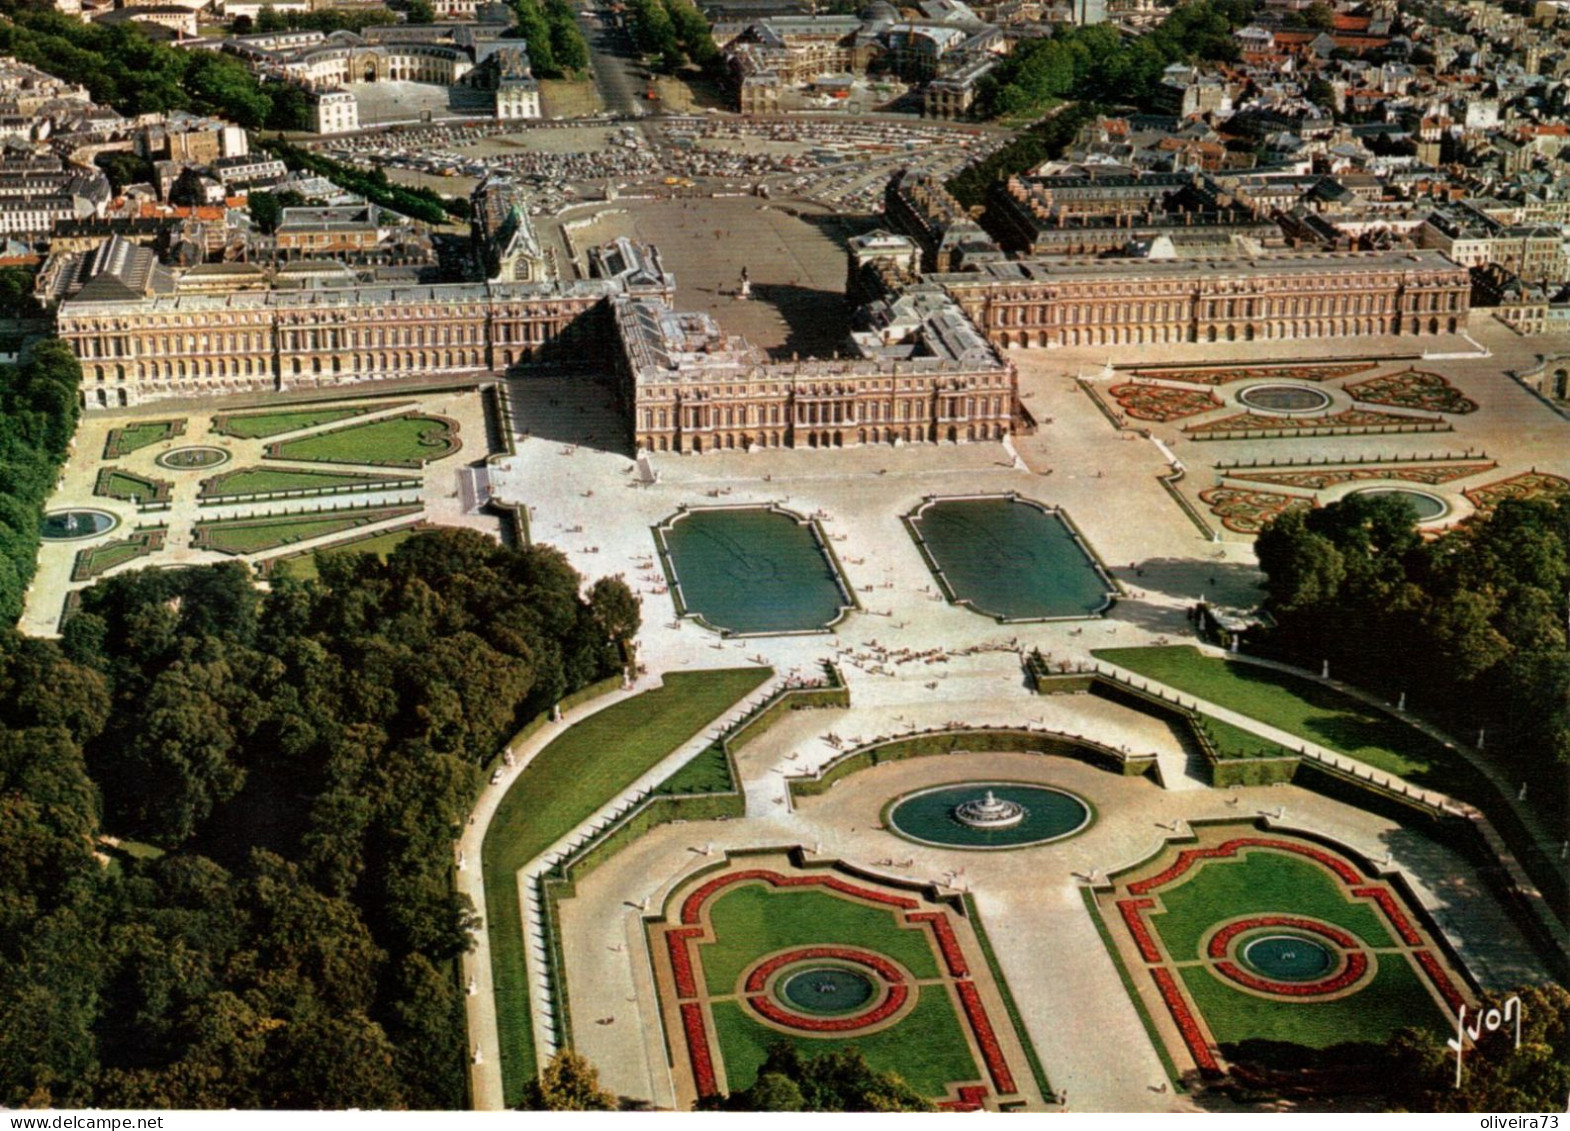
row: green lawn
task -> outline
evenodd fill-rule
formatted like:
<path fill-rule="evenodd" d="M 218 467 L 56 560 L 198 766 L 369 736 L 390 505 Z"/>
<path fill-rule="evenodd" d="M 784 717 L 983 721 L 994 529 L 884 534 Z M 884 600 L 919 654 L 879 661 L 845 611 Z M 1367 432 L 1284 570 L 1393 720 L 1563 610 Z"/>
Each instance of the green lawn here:
<path fill-rule="evenodd" d="M 733 1092 L 752 1085 L 771 1045 L 785 1040 L 810 1056 L 851 1045 L 859 1050 L 874 1069 L 898 1074 L 913 1088 L 926 1097 L 942 1097 L 952 1082 L 968 1082 L 986 1078 L 969 1050 L 955 1006 L 942 985 L 920 986 L 916 1006 L 900 1022 L 876 1033 L 854 1038 L 817 1038 L 789 1035 L 759 1023 L 735 1002 L 714 1002 L 712 1012 L 729 1088 Z"/>
<path fill-rule="evenodd" d="M 98 576 L 120 565 L 140 557 L 152 554 L 163 546 L 164 530 L 160 529 L 134 532 L 130 537 L 79 551 L 73 563 L 72 580 L 81 581 Z"/>
<path fill-rule="evenodd" d="M 736 788 L 723 747 L 717 742 L 703 749 L 656 788 L 656 793 L 674 795 L 726 792 Z"/>
<path fill-rule="evenodd" d="M 510 1107 L 519 1102 L 524 1082 L 537 1071 L 515 874 L 532 858 L 592 815 L 602 805 L 771 676 L 769 668 L 667 673 L 661 688 L 624 700 L 587 717 L 547 746 L 518 777 L 496 811 L 485 837 L 483 860 L 496 1006 L 506 1101 Z"/>
<path fill-rule="evenodd" d="M 293 431 L 320 426 L 378 411 L 405 406 L 411 402 L 385 402 L 362 405 L 329 406 L 237 415 L 224 414 L 213 418 L 212 429 L 215 433 L 246 439 L 261 439 Z"/>
<path fill-rule="evenodd" d="M 106 439 L 104 458 L 109 459 L 120 457 L 153 444 L 184 434 L 185 419 L 151 421 L 128 424 L 111 430 Z"/>
<path fill-rule="evenodd" d="M 1255 665 L 1205 656 L 1190 646 L 1095 650 L 1093 656 L 1293 734 L 1413 782 L 1449 793 L 1471 782 L 1472 776 L 1460 756 L 1411 726 L 1313 680 Z"/>
<path fill-rule="evenodd" d="M 1220 719 L 1208 715 L 1201 718 L 1220 756 L 1225 759 L 1289 757 L 1295 756 L 1297 752 Z"/>
<path fill-rule="evenodd" d="M 417 467 L 454 453 L 460 446 L 456 423 L 434 416 L 410 412 L 402 416 L 347 426 L 269 445 L 265 454 L 269 458 L 314 462 L 329 462 L 400 467 Z"/>
<path fill-rule="evenodd" d="M 105 468 L 100 470 L 94 489 L 95 495 L 134 502 L 140 505 L 167 500 L 172 485 L 169 481 L 157 480 L 116 469 Z"/>
<path fill-rule="evenodd" d="M 318 515 L 306 514 L 247 519 L 218 520 L 196 524 L 192 547 L 229 554 L 251 554 L 399 517 L 406 517 L 422 513 L 423 505 L 417 504 L 407 506 L 326 512 Z"/>
<path fill-rule="evenodd" d="M 906 966 L 917 979 L 941 976 L 926 929 L 900 927 L 891 911 L 854 902 L 825 891 L 806 889 L 775 889 L 763 884 L 747 884 L 729 890 L 710 905 L 716 941 L 697 946 L 709 994 L 717 996 L 733 993 L 743 969 L 764 955 L 783 948 L 828 945 L 859 946 L 882 954 Z"/>
<path fill-rule="evenodd" d="M 286 470 L 261 467 L 248 467 L 204 480 L 198 498 L 205 500 L 233 496 L 306 489 L 372 488 L 376 486 L 399 481 L 399 477 L 370 474 L 299 470 Z"/>
<path fill-rule="evenodd" d="M 1283 853 L 1256 849 L 1239 858 L 1206 860 L 1192 869 L 1179 883 L 1158 891 L 1166 912 L 1150 914 L 1150 922 L 1161 936 L 1174 961 L 1202 958 L 1199 941 L 1205 931 L 1222 920 L 1245 914 L 1298 914 L 1321 919 L 1348 929 L 1373 948 L 1395 945 L 1376 914 L 1368 906 L 1347 901 L 1337 880 L 1311 860 Z"/>
<path fill-rule="evenodd" d="M 405 528 L 324 547 L 314 552 L 279 560 L 272 568 L 274 575 L 288 576 L 303 581 L 316 579 L 319 575 L 317 564 L 317 554 L 374 554 L 383 561 L 398 545 L 421 531 L 411 528 Z"/>
<path fill-rule="evenodd" d="M 1372 980 L 1359 991 L 1342 998 L 1317 1001 L 1285 1001 L 1254 996 L 1230 984 L 1206 966 L 1183 967 L 1179 973 L 1219 1045 L 1258 1039 L 1324 1048 L 1347 1042 L 1385 1043 L 1401 1027 L 1427 1028 L 1439 1035 L 1451 1025 L 1404 954 L 1377 955 L 1378 969 Z"/>

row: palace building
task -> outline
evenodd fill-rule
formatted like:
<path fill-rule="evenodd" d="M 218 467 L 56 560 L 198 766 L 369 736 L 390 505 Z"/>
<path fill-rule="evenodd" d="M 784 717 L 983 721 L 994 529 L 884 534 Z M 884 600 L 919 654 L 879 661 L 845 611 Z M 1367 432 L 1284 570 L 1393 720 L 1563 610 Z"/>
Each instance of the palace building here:
<path fill-rule="evenodd" d="M 322 285 L 291 285 L 280 271 L 265 290 L 253 285 L 183 291 L 144 249 L 106 245 L 73 268 L 84 281 L 58 306 L 57 333 L 72 347 L 83 366 L 83 404 L 90 409 L 134 405 L 169 397 L 316 388 L 435 373 L 499 372 L 538 361 L 563 339 L 574 339 L 573 353 L 585 361 L 593 344 L 608 340 L 604 313 L 608 298 L 625 293 L 669 298 L 675 285 L 651 250 L 623 240 L 595 256 L 599 277 L 571 282 L 495 282 L 413 286 L 367 285 L 341 269 Z"/>
<path fill-rule="evenodd" d="M 1191 259 L 1093 259 L 1041 258 L 984 263 L 975 271 L 926 275 L 925 282 L 940 284 L 993 343 L 1003 348 L 1306 339 L 1379 335 L 1431 335 L 1456 332 L 1464 326 L 1470 302 L 1469 271 L 1432 250 L 1362 252 L 1275 253 L 1247 258 Z"/>

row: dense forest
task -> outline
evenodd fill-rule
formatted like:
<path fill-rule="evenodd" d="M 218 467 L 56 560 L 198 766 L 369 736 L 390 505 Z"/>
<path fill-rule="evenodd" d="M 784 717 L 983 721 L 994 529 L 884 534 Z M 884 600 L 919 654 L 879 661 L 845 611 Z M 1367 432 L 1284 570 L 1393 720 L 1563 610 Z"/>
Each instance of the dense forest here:
<path fill-rule="evenodd" d="M 75 430 L 79 410 L 78 391 L 82 370 L 69 347 L 53 338 L 37 345 L 18 366 L 0 366 L 0 624 L 13 624 L 21 615 L 25 594 L 34 574 L 39 542 L 39 525 L 43 504 L 54 487 Z"/>
<path fill-rule="evenodd" d="M 472 531 L 439 531 L 409 539 L 387 559 L 341 554 L 322 561 L 320 581 L 257 591 L 243 565 L 125 573 L 89 589 L 60 642 L 0 636 L 0 1105 L 204 1108 L 464 1107 L 464 1029 L 454 959 L 469 946 L 474 913 L 451 885 L 452 842 L 472 803 L 482 767 L 518 725 L 568 692 L 619 669 L 618 641 L 637 628 L 636 601 L 619 581 L 602 580 L 580 597 L 578 576 L 552 548 L 505 550 Z"/>

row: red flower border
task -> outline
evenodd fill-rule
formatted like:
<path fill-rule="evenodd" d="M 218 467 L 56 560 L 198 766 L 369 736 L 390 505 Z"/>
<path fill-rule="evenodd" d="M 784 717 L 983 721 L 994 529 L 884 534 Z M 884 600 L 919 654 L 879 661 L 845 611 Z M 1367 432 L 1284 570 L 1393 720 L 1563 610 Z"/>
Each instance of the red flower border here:
<path fill-rule="evenodd" d="M 935 1105 L 942 1111 L 969 1112 L 981 1110 L 988 1093 L 985 1087 L 972 1085 L 958 1087 L 955 1092 L 956 1099 L 940 1102 Z"/>
<path fill-rule="evenodd" d="M 975 985 L 969 981 L 955 982 L 955 987 L 995 1088 L 1000 1094 L 1011 1094 L 1017 1091 L 1015 1083 Z"/>
<path fill-rule="evenodd" d="M 1143 910 L 1155 907 L 1155 901 L 1149 899 L 1117 900 L 1117 906 L 1130 933 L 1133 937 L 1143 959 L 1148 963 L 1159 963 L 1164 960 L 1142 914 Z"/>
<path fill-rule="evenodd" d="M 1262 837 L 1241 837 L 1228 840 L 1212 848 L 1198 848 L 1182 850 L 1173 864 L 1155 876 L 1129 884 L 1127 889 L 1131 895 L 1145 895 L 1156 889 L 1166 886 L 1182 876 L 1200 860 L 1231 857 L 1241 848 L 1250 847 L 1269 848 L 1305 856 L 1321 864 L 1349 885 L 1363 883 L 1364 877 L 1343 859 L 1323 850 L 1288 841 Z"/>
<path fill-rule="evenodd" d="M 1412 946 L 1421 946 L 1425 941 L 1413 926 L 1391 892 L 1383 887 L 1367 886 L 1353 889 L 1352 895 L 1374 899 L 1377 904 L 1405 943 Z"/>
<path fill-rule="evenodd" d="M 932 929 L 938 945 L 951 976 L 961 978 L 969 976 L 969 969 L 946 914 L 938 912 L 910 913 L 905 918 L 909 923 L 928 923 Z"/>
<path fill-rule="evenodd" d="M 762 869 L 751 869 L 730 873 L 708 882 L 688 896 L 682 905 L 681 920 L 685 925 L 701 923 L 702 906 L 718 891 L 733 884 L 757 880 L 766 882 L 773 887 L 824 886 L 834 891 L 907 910 L 915 910 L 919 905 L 917 901 L 908 897 L 896 896 L 855 885 L 833 876 L 809 876 L 793 877 Z"/>
<path fill-rule="evenodd" d="M 1271 915 L 1252 917 L 1227 925 L 1216 932 L 1208 946 L 1208 954 L 1214 958 L 1226 958 L 1231 942 L 1239 934 L 1260 928 L 1284 928 L 1295 929 L 1323 936 L 1343 949 L 1357 949 L 1360 945 L 1359 940 L 1341 929 L 1313 920 L 1290 916 Z"/>
<path fill-rule="evenodd" d="M 674 928 L 667 930 L 665 936 L 679 998 L 694 998 L 697 994 L 696 981 L 687 940 L 701 936 L 704 931 L 700 928 Z"/>
<path fill-rule="evenodd" d="M 1173 974 L 1165 967 L 1153 967 L 1150 972 L 1167 1007 L 1197 1067 L 1204 1073 L 1220 1073 L 1219 1065 L 1203 1035 L 1198 1023 L 1177 985 Z"/>
<path fill-rule="evenodd" d="M 680 1006 L 685 1036 L 697 1090 L 701 1096 L 715 1095 L 719 1091 L 708 1043 L 707 1029 L 701 1005 L 697 1003 L 685 1003 Z"/>
<path fill-rule="evenodd" d="M 747 1002 L 757 1013 L 778 1025 L 812 1034 L 856 1032 L 886 1020 L 902 1008 L 909 996 L 909 987 L 903 984 L 888 986 L 886 995 L 869 1011 L 849 1017 L 814 1017 L 789 1011 L 768 994 L 759 994 L 746 998 Z"/>
<path fill-rule="evenodd" d="M 767 959 L 753 970 L 747 978 L 744 987 L 746 994 L 762 992 L 768 978 L 779 969 L 794 963 L 824 958 L 830 958 L 871 968 L 887 983 L 898 984 L 905 982 L 904 972 L 892 962 L 870 951 L 836 946 L 819 946 L 791 950 Z"/>
<path fill-rule="evenodd" d="M 798 948 L 767 960 L 752 971 L 744 985 L 745 1001 L 762 1016 L 779 1025 L 807 1033 L 852 1033 L 885 1020 L 900 1010 L 912 993 L 900 968 L 874 953 L 839 947 Z M 905 911 L 905 922 L 928 926 L 943 957 L 992 1083 L 1000 1094 L 1018 1094 L 1015 1081 L 977 989 L 968 978 L 969 967 L 946 912 L 917 912 L 918 900 L 869 889 L 832 876 L 787 876 L 765 869 L 747 869 L 718 876 L 684 898 L 680 912 L 681 927 L 666 927 L 665 936 L 679 998 L 698 995 L 691 943 L 709 932 L 702 924 L 704 905 L 718 892 L 739 882 L 762 881 L 773 887 L 821 886 L 836 892 Z M 871 1011 L 850 1017 L 814 1018 L 788 1011 L 761 990 L 769 975 L 788 963 L 822 957 L 862 964 L 874 969 L 889 984 L 886 996 Z M 694 1081 L 701 1097 L 719 1093 L 702 1005 L 697 1002 L 681 1001 L 679 1005 Z M 946 1109 L 977 1110 L 988 1093 L 983 1086 L 966 1086 L 957 1090 L 958 1099 L 938 1105 Z"/>
<path fill-rule="evenodd" d="M 1290 997 L 1317 997 L 1337 992 L 1354 984 L 1366 974 L 1369 968 L 1369 960 L 1363 952 L 1354 952 L 1346 956 L 1346 961 L 1339 971 L 1327 979 L 1312 983 L 1290 983 L 1259 977 L 1228 961 L 1221 961 L 1214 964 L 1216 972 L 1248 988 L 1271 994 Z"/>
<path fill-rule="evenodd" d="M 1467 1000 L 1456 986 L 1443 966 L 1430 950 L 1413 951 L 1413 956 L 1436 987 L 1452 1011 L 1457 1011 Z"/>

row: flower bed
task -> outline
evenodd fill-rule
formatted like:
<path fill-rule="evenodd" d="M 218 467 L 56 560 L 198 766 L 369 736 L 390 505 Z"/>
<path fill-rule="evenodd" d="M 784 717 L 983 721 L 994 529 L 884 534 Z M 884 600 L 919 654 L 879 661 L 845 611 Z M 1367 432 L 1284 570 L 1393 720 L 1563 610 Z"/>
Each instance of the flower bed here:
<path fill-rule="evenodd" d="M 1163 1001 L 1177 1026 L 1184 1042 L 1197 1067 L 1205 1074 L 1219 1074 L 1219 1065 L 1206 1040 L 1195 1017 L 1178 987 L 1172 973 L 1165 967 L 1152 967 L 1151 972 Z"/>
<path fill-rule="evenodd" d="M 1452 1011 L 1458 1011 L 1466 1001 L 1465 997 L 1455 985 L 1448 972 L 1431 951 L 1425 949 L 1413 952 L 1413 956 L 1438 990 Z"/>
<path fill-rule="evenodd" d="M 976 1039 L 995 1089 L 1002 1094 L 1016 1093 L 1016 1086 L 977 990 L 971 981 L 962 981 L 955 984 L 964 1012 Z"/>
<path fill-rule="evenodd" d="M 1222 402 L 1209 390 L 1198 390 L 1146 384 L 1125 384 L 1112 387 L 1109 391 L 1131 418 L 1163 423 L 1196 415 L 1220 407 Z"/>
<path fill-rule="evenodd" d="M 1207 947 L 1208 952 L 1212 958 L 1227 958 L 1232 941 L 1240 934 L 1257 929 L 1277 927 L 1294 929 L 1323 936 L 1344 949 L 1356 949 L 1359 945 L 1358 940 L 1346 932 L 1318 921 L 1289 916 L 1255 916 L 1225 926 L 1213 935 Z"/>
<path fill-rule="evenodd" d="M 1262 992 L 1293 997 L 1323 996 L 1341 991 L 1354 984 L 1366 974 L 1369 968 L 1368 957 L 1359 951 L 1346 955 L 1346 962 L 1336 973 L 1324 981 L 1311 983 L 1284 982 L 1257 976 L 1228 961 L 1216 962 L 1214 968 L 1217 972 L 1245 987 Z"/>
<path fill-rule="evenodd" d="M 1258 534 L 1268 522 L 1290 509 L 1312 507 L 1313 501 L 1280 493 L 1223 486 L 1205 489 L 1198 494 L 1200 498 L 1220 520 L 1225 527 L 1238 533 Z"/>
<path fill-rule="evenodd" d="M 1371 886 L 1352 889 L 1352 895 L 1374 899 L 1388 920 L 1406 945 L 1421 946 L 1424 941 L 1390 891 L 1384 887 Z"/>
<path fill-rule="evenodd" d="M 1271 415 L 1247 412 L 1185 427 L 1184 431 L 1199 437 L 1220 434 L 1243 436 L 1264 432 L 1295 432 L 1306 435 L 1353 430 L 1379 431 L 1392 428 L 1430 431 L 1449 430 L 1449 425 L 1440 417 L 1413 416 L 1366 409 L 1351 408 L 1335 414 Z"/>
<path fill-rule="evenodd" d="M 969 969 L 946 914 L 928 911 L 928 913 L 910 914 L 906 916 L 907 921 L 912 923 L 923 922 L 930 924 L 949 972 L 954 978 L 968 977 Z"/>
<path fill-rule="evenodd" d="M 1144 920 L 1142 910 L 1155 907 L 1155 901 L 1147 899 L 1117 901 L 1117 907 L 1144 960 L 1149 963 L 1160 963 L 1163 959 L 1161 953 Z"/>
<path fill-rule="evenodd" d="M 1570 480 L 1551 474 L 1532 471 L 1463 491 L 1465 495 L 1482 514 L 1489 514 L 1505 499 L 1562 498 L 1570 494 Z"/>
<path fill-rule="evenodd" d="M 1468 414 L 1477 411 L 1477 404 L 1461 394 L 1449 380 L 1438 373 L 1409 369 L 1398 373 L 1383 375 L 1344 386 L 1346 390 L 1356 401 L 1453 414 Z"/>
<path fill-rule="evenodd" d="M 955 1100 L 939 1102 L 936 1106 L 942 1111 L 971 1112 L 982 1110 L 988 1092 L 984 1086 L 962 1086 L 955 1090 Z"/>
<path fill-rule="evenodd" d="M 873 969 L 885 982 L 896 984 L 905 982 L 905 974 L 894 963 L 870 951 L 836 946 L 822 946 L 795 949 L 773 956 L 754 968 L 747 978 L 744 987 L 747 993 L 761 993 L 772 974 L 786 966 L 815 959 L 830 958 Z"/>
<path fill-rule="evenodd" d="M 704 932 L 702 928 L 672 928 L 666 932 L 665 937 L 679 998 L 694 998 L 697 994 L 697 986 L 687 940 L 703 936 Z"/>
<path fill-rule="evenodd" d="M 812 1017 L 787 1010 L 766 993 L 748 997 L 747 1002 L 757 1013 L 777 1025 L 813 1034 L 846 1033 L 865 1029 L 889 1019 L 902 1008 L 909 996 L 909 987 L 903 984 L 889 986 L 886 995 L 871 1009 L 861 1014 L 839 1017 Z"/>
<path fill-rule="evenodd" d="M 1432 465 L 1420 467 L 1400 467 L 1378 466 L 1271 471 L 1253 470 L 1234 470 L 1221 472 L 1229 479 L 1314 490 L 1321 490 L 1347 483 L 1371 480 L 1393 480 L 1436 486 L 1493 469 L 1498 464 L 1486 462 Z"/>
<path fill-rule="evenodd" d="M 701 923 L 703 906 L 720 890 L 737 883 L 760 880 L 776 887 L 822 886 L 836 892 L 907 910 L 914 910 L 919 906 L 916 900 L 908 897 L 890 895 L 852 884 L 833 876 L 812 876 L 788 877 L 765 869 L 751 869 L 730 873 L 710 881 L 695 891 L 682 903 L 681 920 L 684 924 Z"/>
<path fill-rule="evenodd" d="M 1216 386 L 1246 380 L 1270 379 L 1275 380 L 1297 380 L 1321 382 L 1355 375 L 1375 368 L 1377 363 L 1371 362 L 1355 363 L 1209 367 L 1170 369 L 1139 369 L 1139 377 Z"/>
<path fill-rule="evenodd" d="M 1298 854 L 1314 860 L 1332 872 L 1346 884 L 1362 883 L 1363 877 L 1352 866 L 1338 856 L 1310 846 L 1273 838 L 1248 836 L 1230 839 L 1212 848 L 1196 848 L 1182 850 L 1173 865 L 1157 875 L 1127 885 L 1130 894 L 1145 895 L 1158 888 L 1166 886 L 1184 874 L 1199 860 L 1232 857 L 1241 848 L 1259 847 Z"/>
<path fill-rule="evenodd" d="M 718 1087 L 708 1042 L 707 1028 L 701 1005 L 697 1003 L 685 1003 L 680 1006 L 684 1032 L 697 1090 L 700 1097 L 718 1094 Z"/>

